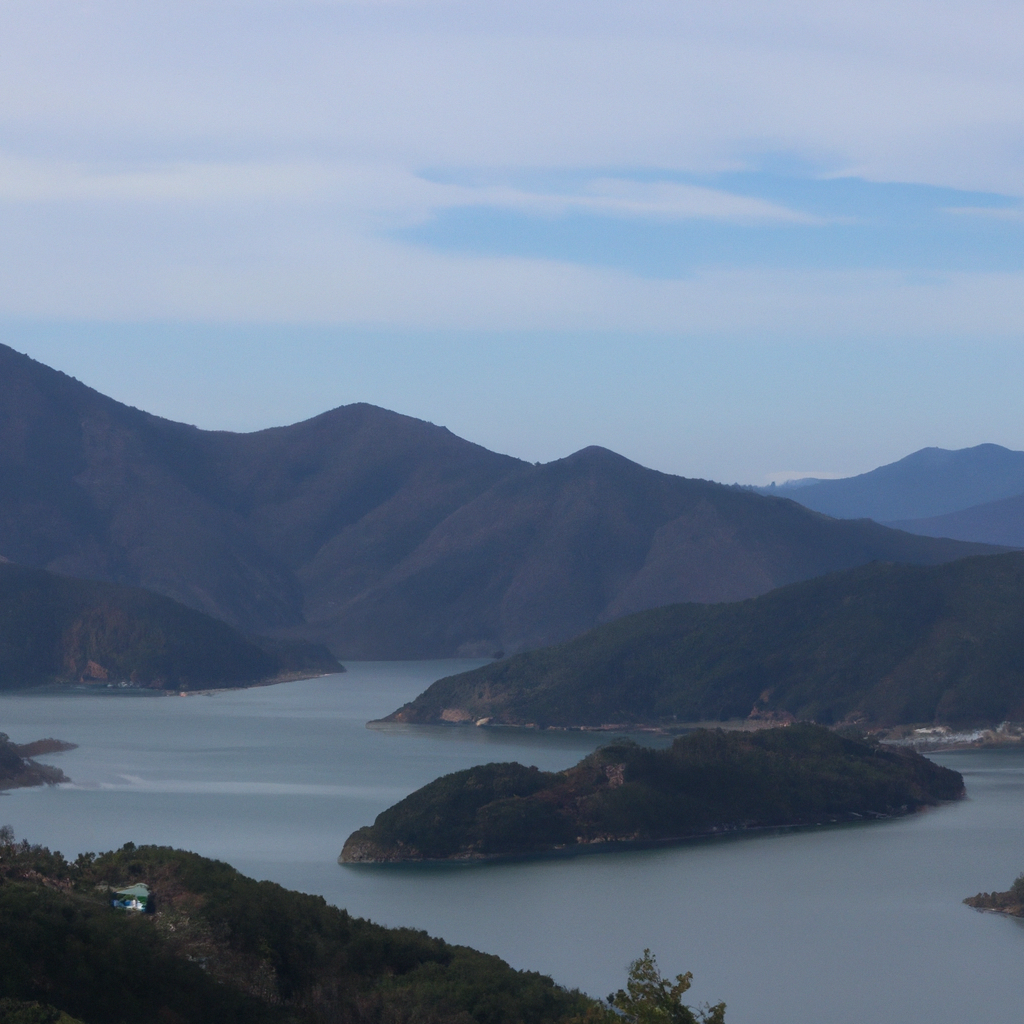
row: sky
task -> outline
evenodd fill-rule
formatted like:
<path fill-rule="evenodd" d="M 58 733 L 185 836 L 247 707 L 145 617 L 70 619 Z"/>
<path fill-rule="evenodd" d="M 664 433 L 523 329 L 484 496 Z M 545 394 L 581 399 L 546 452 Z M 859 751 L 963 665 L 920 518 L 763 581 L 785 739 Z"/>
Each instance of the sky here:
<path fill-rule="evenodd" d="M 302 419 L 334 406 L 363 400 L 438 423 L 488 447 L 540 462 L 598 443 L 658 469 L 733 483 L 862 472 L 927 445 L 957 448 L 989 441 L 1024 449 L 1018 385 L 1024 376 L 1024 4 L 1003 2 L 769 2 L 417 0 L 4 0 L 0 16 L 0 339 L 122 401 L 207 428 L 249 430 Z"/>

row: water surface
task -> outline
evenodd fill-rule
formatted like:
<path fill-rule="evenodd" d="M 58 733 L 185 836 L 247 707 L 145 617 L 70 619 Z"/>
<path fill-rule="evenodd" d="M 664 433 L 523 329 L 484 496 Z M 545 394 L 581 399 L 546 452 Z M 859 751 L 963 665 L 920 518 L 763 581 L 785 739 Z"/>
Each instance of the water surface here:
<path fill-rule="evenodd" d="M 19 743 L 49 735 L 79 743 L 79 749 L 41 758 L 62 768 L 75 781 L 69 786 L 15 791 L 0 798 L 0 823 L 11 822 L 17 834 L 71 855 L 132 842 L 173 844 L 228 861 L 246 873 L 310 892 L 385 924 L 414 926 L 488 951 L 600 996 L 622 984 L 628 960 L 650 946 L 666 972 L 695 971 L 695 1000 L 727 1000 L 729 1024 L 861 1024 L 865 1021 L 1016 1024 L 1020 1019 L 1019 979 L 1024 951 L 1024 930 L 1018 922 L 970 911 L 959 902 L 966 894 L 1007 886 L 1024 867 L 1024 753 L 1013 751 L 946 753 L 936 759 L 966 774 L 969 800 L 896 821 L 703 842 L 643 851 L 473 866 L 339 867 L 335 861 L 346 835 L 408 792 L 441 774 L 488 761 L 514 759 L 546 769 L 566 768 L 604 738 L 590 734 L 464 728 L 364 727 L 417 694 L 433 679 L 479 662 L 354 663 L 344 675 L 208 696 L 156 697 L 135 693 L 0 696 L 0 728 Z"/>

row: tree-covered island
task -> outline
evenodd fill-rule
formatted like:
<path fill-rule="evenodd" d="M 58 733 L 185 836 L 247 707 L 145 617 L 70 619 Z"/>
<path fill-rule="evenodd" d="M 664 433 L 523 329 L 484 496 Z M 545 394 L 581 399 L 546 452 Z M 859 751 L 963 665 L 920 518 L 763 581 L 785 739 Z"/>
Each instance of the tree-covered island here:
<path fill-rule="evenodd" d="M 357 830 L 347 839 L 339 860 L 343 863 L 478 859 L 591 849 L 597 845 L 654 842 L 759 828 L 829 823 L 900 815 L 964 795 L 963 776 L 911 751 L 890 749 L 807 723 L 755 732 L 700 730 L 676 739 L 670 748 L 655 751 L 625 740 L 604 746 L 564 772 L 545 772 L 513 762 L 488 764 L 440 777 L 378 815 L 374 824 Z"/>

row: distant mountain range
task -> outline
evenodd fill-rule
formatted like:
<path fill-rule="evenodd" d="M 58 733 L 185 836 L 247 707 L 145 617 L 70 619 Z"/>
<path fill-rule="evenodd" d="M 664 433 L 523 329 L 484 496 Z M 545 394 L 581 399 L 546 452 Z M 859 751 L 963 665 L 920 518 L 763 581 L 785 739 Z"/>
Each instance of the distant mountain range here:
<path fill-rule="evenodd" d="M 935 567 L 875 563 L 795 584 L 751 600 L 710 606 L 683 604 L 646 611 L 597 628 L 565 644 L 529 652 L 439 681 L 386 720 L 411 723 L 475 723 L 572 727 L 656 725 L 749 718 L 776 721 L 807 718 L 823 724 L 843 722 L 887 725 L 917 722 L 984 724 L 1024 720 L 1024 552 L 963 560 Z"/>
<path fill-rule="evenodd" d="M 807 507 L 841 519 L 867 518 L 916 534 L 1011 546 L 1024 547 L 1024 453 L 992 444 L 985 444 L 955 451 L 938 448 L 924 448 L 896 462 L 857 476 L 835 480 L 803 479 L 775 487 L 754 488 L 761 494 L 789 497 Z"/>
<path fill-rule="evenodd" d="M 246 632 L 323 641 L 345 658 L 415 658 L 514 652 L 566 639 L 609 619 L 669 602 L 734 600 L 760 594 L 780 585 L 875 560 L 935 564 L 991 549 L 903 533 L 868 522 L 837 522 L 792 502 L 722 485 L 661 474 L 597 447 L 538 467 L 485 449 L 434 425 L 366 405 L 344 406 L 298 424 L 246 434 L 201 430 L 132 409 L 6 347 L 0 345 L 0 555 L 21 564 L 148 588 L 211 614 Z"/>
<path fill-rule="evenodd" d="M 323 645 L 242 636 L 234 627 L 163 596 L 121 584 L 75 579 L 8 563 L 0 565 L 0 691 L 53 682 L 122 683 L 145 687 L 180 690 L 235 686 L 282 677 L 343 671 Z"/>
<path fill-rule="evenodd" d="M 1024 494 L 1020 494 L 935 517 L 893 522 L 886 525 L 924 536 L 945 537 L 978 542 L 1024 548 Z"/>

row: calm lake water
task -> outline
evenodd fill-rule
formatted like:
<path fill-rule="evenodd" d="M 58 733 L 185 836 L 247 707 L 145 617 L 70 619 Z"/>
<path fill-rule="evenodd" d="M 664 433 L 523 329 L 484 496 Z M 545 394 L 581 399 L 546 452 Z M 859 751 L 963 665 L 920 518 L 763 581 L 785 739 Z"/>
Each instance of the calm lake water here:
<path fill-rule="evenodd" d="M 695 972 L 694 1001 L 725 999 L 729 1024 L 863 1024 L 867 1021 L 948 1024 L 1020 1022 L 1024 929 L 1018 922 L 972 911 L 959 902 L 977 891 L 1006 887 L 1024 868 L 1024 752 L 955 752 L 935 758 L 966 775 L 968 800 L 897 821 L 705 842 L 646 851 L 476 866 L 372 868 L 339 866 L 335 861 L 346 835 L 405 794 L 439 775 L 486 761 L 516 759 L 548 770 L 568 767 L 601 741 L 592 735 L 407 727 L 368 729 L 365 721 L 388 713 L 440 676 L 479 662 L 354 663 L 345 675 L 187 699 L 127 693 L 0 696 L 0 729 L 20 743 L 51 735 L 81 744 L 77 750 L 40 758 L 63 768 L 73 785 L 15 791 L 0 798 L 0 823 L 11 823 L 18 835 L 73 855 L 132 842 L 170 844 L 226 860 L 247 874 L 309 892 L 387 925 L 409 925 L 500 955 L 516 967 L 534 969 L 600 996 L 622 985 L 629 960 L 650 946 L 665 973 Z"/>

